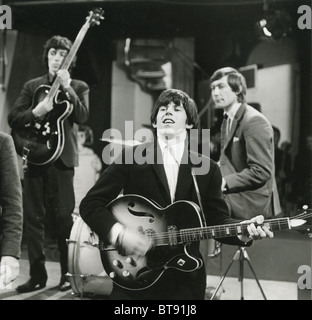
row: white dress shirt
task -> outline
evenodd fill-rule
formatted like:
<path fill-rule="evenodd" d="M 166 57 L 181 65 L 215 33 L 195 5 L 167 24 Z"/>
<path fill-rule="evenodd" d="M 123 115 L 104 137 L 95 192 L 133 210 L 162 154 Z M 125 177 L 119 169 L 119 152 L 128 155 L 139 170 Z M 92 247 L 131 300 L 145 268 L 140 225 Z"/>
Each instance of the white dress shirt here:
<path fill-rule="evenodd" d="M 231 108 L 230 110 L 224 112 L 228 116 L 227 120 L 227 124 L 226 133 L 228 135 L 231 129 L 232 123 L 237 112 L 241 105 L 241 103 L 235 103 Z"/>
<path fill-rule="evenodd" d="M 176 189 L 179 168 L 183 154 L 185 145 L 186 134 L 186 130 L 174 138 L 169 140 L 164 140 L 163 136 L 158 135 L 158 141 L 162 154 L 164 163 L 164 167 L 170 191 L 171 201 L 174 202 L 175 193 Z"/>
<path fill-rule="evenodd" d="M 164 167 L 166 174 L 170 192 L 171 201 L 174 202 L 176 188 L 179 169 L 183 154 L 185 145 L 185 141 L 187 134 L 186 130 L 174 138 L 169 140 L 158 134 L 158 141 L 162 154 L 164 163 Z M 109 234 L 109 239 L 111 244 L 115 244 L 119 234 L 125 230 L 124 226 L 118 222 L 113 225 L 113 226 Z"/>

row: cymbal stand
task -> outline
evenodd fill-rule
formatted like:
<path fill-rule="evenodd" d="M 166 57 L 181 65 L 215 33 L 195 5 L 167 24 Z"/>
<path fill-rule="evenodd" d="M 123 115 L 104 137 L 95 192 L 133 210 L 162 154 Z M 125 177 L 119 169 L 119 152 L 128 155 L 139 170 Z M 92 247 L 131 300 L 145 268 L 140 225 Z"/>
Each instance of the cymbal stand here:
<path fill-rule="evenodd" d="M 240 281 L 241 285 L 241 300 L 244 300 L 244 289 L 243 285 L 244 275 L 244 262 L 246 261 L 248 264 L 252 272 L 260 290 L 265 301 L 267 299 L 259 281 L 259 280 L 250 262 L 250 259 L 246 250 L 245 247 L 239 247 L 235 253 L 229 265 L 221 279 L 214 292 L 210 300 L 214 299 L 226 276 L 231 267 L 235 261 L 239 261 L 239 276 L 238 280 Z"/>

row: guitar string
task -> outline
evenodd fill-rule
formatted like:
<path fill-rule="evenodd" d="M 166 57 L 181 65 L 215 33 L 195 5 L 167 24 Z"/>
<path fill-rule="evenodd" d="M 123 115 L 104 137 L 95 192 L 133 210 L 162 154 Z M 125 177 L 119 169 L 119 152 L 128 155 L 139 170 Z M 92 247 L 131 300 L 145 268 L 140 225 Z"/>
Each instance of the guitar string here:
<path fill-rule="evenodd" d="M 81 28 L 73 44 L 62 65 L 62 69 L 63 69 L 67 70 L 70 66 L 84 38 L 87 33 L 87 32 L 94 22 L 95 21 L 99 21 L 102 16 L 102 12 L 98 13 L 98 11 L 94 11 L 97 13 L 91 12 L 90 13 L 89 17 L 87 17 L 87 20 Z M 60 79 L 57 77 L 52 85 L 48 94 L 50 98 L 54 97 L 56 93 L 57 93 L 60 86 Z M 99 22 L 97 23 L 95 24 L 99 24 Z"/>
<path fill-rule="evenodd" d="M 194 238 L 195 235 L 207 235 L 213 237 L 211 238 L 215 238 L 229 235 L 230 236 L 242 233 L 247 230 L 247 225 L 234 225 L 236 226 L 231 226 L 226 228 L 218 227 L 212 228 L 214 227 L 209 227 L 208 229 L 204 230 L 201 228 L 194 228 L 190 230 L 180 230 L 173 233 L 166 232 L 149 235 L 150 239 L 156 241 L 156 244 L 160 243 L 164 243 L 165 242 L 160 240 L 167 240 L 167 242 L 174 237 L 177 237 L 182 239 L 185 238 Z M 288 225 L 288 221 L 286 224 L 285 221 L 283 225 Z M 238 228 L 243 231 L 239 232 L 237 230 Z M 276 224 L 279 225 L 283 224 L 283 223 Z M 233 235 L 233 231 L 235 231 L 234 233 Z"/>
<path fill-rule="evenodd" d="M 303 219 L 312 217 L 312 212 L 308 213 L 304 212 L 304 213 L 299 214 L 293 217 L 290 217 L 291 220 L 296 219 Z"/>
<path fill-rule="evenodd" d="M 210 235 L 215 238 L 224 236 L 228 235 L 230 236 L 245 232 L 247 228 L 247 224 L 230 224 L 228 225 L 216 226 L 204 228 L 198 227 L 200 228 L 192 228 L 188 230 L 184 229 L 173 232 L 165 232 L 154 234 L 149 235 L 149 238 L 157 242 L 155 243 L 161 242 L 161 240 L 165 240 L 169 241 L 173 236 L 182 238 L 191 236 L 192 238 L 196 235 Z M 308 218 L 312 217 L 312 212 L 308 213 L 303 213 L 294 217 L 290 218 L 278 218 L 277 220 L 271 219 L 273 220 L 265 220 L 264 223 L 269 223 L 273 229 L 276 226 L 280 227 L 289 225 L 289 220 L 299 219 L 297 217 L 304 218 Z M 242 232 L 238 231 L 239 228 Z M 220 234 L 216 236 L 214 234 Z M 234 231 L 234 234 L 231 233 Z"/>

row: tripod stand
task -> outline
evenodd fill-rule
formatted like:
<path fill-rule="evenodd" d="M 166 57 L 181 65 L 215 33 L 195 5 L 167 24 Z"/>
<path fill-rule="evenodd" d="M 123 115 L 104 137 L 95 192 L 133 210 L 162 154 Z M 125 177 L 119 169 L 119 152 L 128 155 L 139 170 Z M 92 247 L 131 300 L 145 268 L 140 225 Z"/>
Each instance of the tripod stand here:
<path fill-rule="evenodd" d="M 247 252 L 245 248 L 246 247 L 239 247 L 237 251 L 235 253 L 233 257 L 231 262 L 228 267 L 221 279 L 212 296 L 210 300 L 213 300 L 222 284 L 228 272 L 235 261 L 239 261 L 239 277 L 238 279 L 241 283 L 241 300 L 244 300 L 244 290 L 243 286 L 244 274 L 244 263 L 246 260 L 253 274 L 262 294 L 264 299 L 266 300 L 266 297 L 262 288 L 255 272 L 250 262 L 250 260 Z"/>

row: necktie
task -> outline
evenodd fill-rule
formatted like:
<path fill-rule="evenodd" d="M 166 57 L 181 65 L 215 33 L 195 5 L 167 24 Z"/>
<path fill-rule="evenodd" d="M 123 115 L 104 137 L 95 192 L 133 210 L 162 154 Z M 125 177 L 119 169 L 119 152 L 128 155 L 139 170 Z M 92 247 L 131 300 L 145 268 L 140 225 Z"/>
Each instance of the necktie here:
<path fill-rule="evenodd" d="M 229 116 L 226 121 L 227 122 L 226 125 L 226 137 L 228 137 L 230 131 L 231 125 L 231 119 Z"/>
<path fill-rule="evenodd" d="M 228 133 L 228 123 L 229 123 L 228 119 L 228 115 L 225 113 L 223 116 L 223 120 L 221 126 L 221 135 L 220 139 L 221 145 L 221 149 L 223 149 L 224 144 L 226 140 Z"/>
<path fill-rule="evenodd" d="M 172 203 L 174 199 L 176 189 L 177 179 L 178 175 L 179 165 L 177 161 L 174 156 L 173 151 L 169 146 L 166 146 L 164 150 L 163 158 L 164 162 L 164 166 L 166 174 L 170 192 Z"/>

